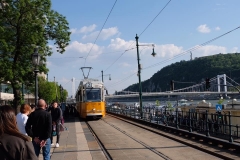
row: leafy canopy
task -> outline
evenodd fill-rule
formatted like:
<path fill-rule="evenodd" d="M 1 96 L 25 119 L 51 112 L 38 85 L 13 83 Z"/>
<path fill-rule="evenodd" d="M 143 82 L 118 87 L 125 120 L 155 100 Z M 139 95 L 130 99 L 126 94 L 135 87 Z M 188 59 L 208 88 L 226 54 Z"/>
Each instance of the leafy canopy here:
<path fill-rule="evenodd" d="M 32 63 L 31 56 L 33 52 L 34 48 L 38 47 L 41 55 L 41 59 L 44 63 L 46 60 L 46 56 L 51 56 L 52 51 L 48 44 L 49 41 L 53 41 L 56 47 L 58 52 L 62 54 L 65 50 L 65 48 L 70 40 L 70 34 L 69 30 L 68 23 L 65 17 L 55 11 L 51 10 L 51 0 L 0 0 L 0 34 L 1 32 L 0 41 L 0 79 L 3 81 L 7 81 L 11 82 L 15 99 L 13 100 L 19 102 L 20 98 L 20 94 L 19 90 L 20 86 L 20 83 L 24 83 L 25 81 L 34 82 L 34 67 Z M 48 73 L 48 70 L 45 63 L 39 67 L 40 72 Z M 17 105 L 17 102 L 14 104 Z"/>

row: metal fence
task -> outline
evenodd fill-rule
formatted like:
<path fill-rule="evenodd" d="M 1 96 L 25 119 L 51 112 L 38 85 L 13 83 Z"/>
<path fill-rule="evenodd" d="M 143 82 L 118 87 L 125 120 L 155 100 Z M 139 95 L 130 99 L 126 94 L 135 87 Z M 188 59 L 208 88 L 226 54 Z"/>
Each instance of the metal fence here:
<path fill-rule="evenodd" d="M 161 125 L 169 126 L 174 127 L 178 129 L 188 130 L 190 132 L 195 132 L 200 134 L 204 134 L 207 136 L 217 137 L 222 139 L 229 140 L 229 142 L 233 142 L 233 139 L 237 139 L 240 137 L 239 128 L 238 124 L 232 126 L 232 121 L 236 122 L 240 117 L 231 115 L 231 112 L 225 113 L 214 113 L 209 114 L 207 110 L 206 111 L 198 112 L 194 109 L 189 109 L 189 112 L 180 111 L 176 109 L 175 111 L 166 109 L 143 108 L 142 113 L 137 107 L 132 106 L 125 109 L 117 108 L 107 107 L 107 111 L 112 113 L 119 114 L 138 119 Z"/>

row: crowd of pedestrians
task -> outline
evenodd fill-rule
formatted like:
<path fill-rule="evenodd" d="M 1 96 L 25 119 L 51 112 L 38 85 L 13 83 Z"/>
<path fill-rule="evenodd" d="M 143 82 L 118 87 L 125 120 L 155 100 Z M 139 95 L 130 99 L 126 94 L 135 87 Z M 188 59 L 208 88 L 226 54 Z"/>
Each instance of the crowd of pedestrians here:
<path fill-rule="evenodd" d="M 15 115 L 15 110 L 11 106 L 5 105 L 0 107 L 0 160 L 16 159 L 19 160 L 37 160 L 42 148 L 42 152 L 44 160 L 50 160 L 50 151 L 51 147 L 59 147 L 60 132 L 63 121 L 63 112 L 59 106 L 57 102 L 53 102 L 48 108 L 46 102 L 42 99 L 40 99 L 37 106 L 25 104 L 21 105 L 19 114 Z M 53 136 L 56 136 L 56 146 L 53 141 L 53 140 Z"/>

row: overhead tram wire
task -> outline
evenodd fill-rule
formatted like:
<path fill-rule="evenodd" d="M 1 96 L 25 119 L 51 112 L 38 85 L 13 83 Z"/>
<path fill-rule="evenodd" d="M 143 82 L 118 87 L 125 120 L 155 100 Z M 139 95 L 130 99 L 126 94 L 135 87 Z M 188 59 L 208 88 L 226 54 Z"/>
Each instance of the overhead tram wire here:
<path fill-rule="evenodd" d="M 179 54 L 172 58 L 167 59 L 153 65 L 151 65 L 142 69 L 142 70 L 151 68 L 167 62 L 180 57 L 181 56 L 185 55 L 186 54 L 190 52 L 188 51 L 193 51 L 202 47 L 224 36 L 240 28 L 240 26 L 236 28 L 225 33 L 221 35 L 206 42 L 202 43 L 202 44 L 191 48 Z M 120 83 L 121 81 L 121 83 L 127 80 L 126 78 L 130 78 L 132 75 L 129 76 L 113 84 L 110 85 L 113 86 Z"/>
<path fill-rule="evenodd" d="M 106 53 L 106 54 L 120 52 L 124 52 L 122 53 L 121 53 L 120 57 L 117 58 L 108 68 L 104 70 L 104 72 L 114 64 L 123 54 L 124 53 L 128 51 L 136 48 L 137 47 L 126 50 L 122 51 L 110 52 Z M 94 78 L 98 78 L 102 76 L 100 75 L 96 77 Z"/>
<path fill-rule="evenodd" d="M 86 57 L 84 63 L 84 67 L 86 63 L 86 61 L 92 49 L 96 42 L 104 27 L 113 9 L 117 1 L 118 0 L 115 0 L 115 2 L 112 7 L 103 25 L 101 29 L 94 42 Z"/>
<path fill-rule="evenodd" d="M 162 12 L 169 4 L 171 1 L 172 0 L 169 0 L 167 3 L 160 11 L 154 18 L 147 26 L 139 35 L 138 37 L 140 37 L 147 29 L 155 20 Z"/>
<path fill-rule="evenodd" d="M 113 62 L 109 67 L 104 70 L 105 71 L 109 69 L 112 65 L 118 61 L 118 59 L 120 59 L 123 54 L 128 51 L 131 50 L 135 49 L 136 47 L 132 48 L 126 50 Z"/>
<path fill-rule="evenodd" d="M 168 2 L 160 11 L 153 19 L 145 28 L 138 37 L 140 38 L 140 37 L 148 28 L 155 20 L 162 12 L 168 5 L 171 1 L 171 0 L 168 1 Z M 125 52 L 124 52 L 111 64 L 105 71 L 108 69 L 122 57 Z M 135 41 L 133 41 L 129 46 L 128 48 L 129 48 L 132 46 Z M 129 50 L 131 49 L 129 49 L 127 49 Z"/>
<path fill-rule="evenodd" d="M 196 46 L 189 49 L 173 57 L 162 61 L 157 63 L 144 68 L 143 67 L 143 71 L 144 69 L 148 69 L 162 64 L 172 60 L 180 57 L 190 52 L 190 51 L 194 51 L 214 41 L 234 31 L 240 28 L 240 26 L 223 34 L 208 41 Z"/>
<path fill-rule="evenodd" d="M 138 73 L 136 72 L 132 74 L 127 77 L 126 77 L 123 79 L 118 81 L 113 84 L 107 85 L 111 87 L 109 88 L 112 88 L 112 86 L 116 86 L 116 85 L 121 83 L 127 80 L 134 75 L 136 75 Z"/>

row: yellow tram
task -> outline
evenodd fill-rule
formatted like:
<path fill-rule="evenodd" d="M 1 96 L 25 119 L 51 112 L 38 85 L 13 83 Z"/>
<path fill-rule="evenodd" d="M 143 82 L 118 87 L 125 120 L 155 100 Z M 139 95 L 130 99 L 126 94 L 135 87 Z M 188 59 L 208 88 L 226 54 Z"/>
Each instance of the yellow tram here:
<path fill-rule="evenodd" d="M 92 79 L 84 78 L 85 79 L 81 81 L 79 85 L 75 96 L 76 100 L 76 107 L 80 117 L 83 118 L 89 118 L 98 119 L 104 117 L 106 113 L 105 103 L 104 88 L 103 82 L 100 81 L 96 79 Z"/>

